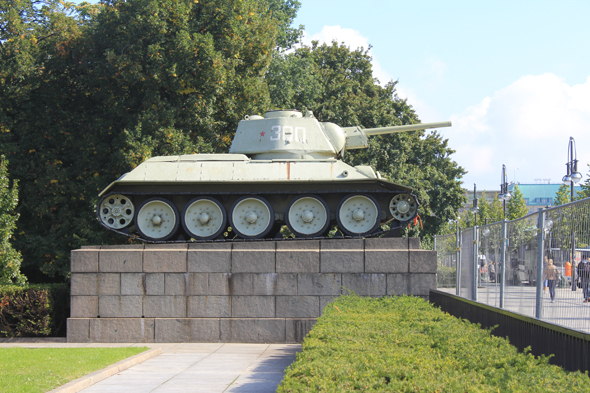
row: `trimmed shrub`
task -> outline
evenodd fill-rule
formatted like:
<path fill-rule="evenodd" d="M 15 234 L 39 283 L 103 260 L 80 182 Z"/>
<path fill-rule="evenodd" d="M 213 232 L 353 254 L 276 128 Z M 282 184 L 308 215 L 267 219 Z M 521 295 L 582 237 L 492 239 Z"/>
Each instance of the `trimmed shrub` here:
<path fill-rule="evenodd" d="M 23 287 L 11 285 L 0 286 L 0 337 L 25 337 L 48 336 L 65 336 L 66 330 L 66 321 L 69 314 L 69 284 L 40 284 L 38 285 L 28 285 Z"/>
<path fill-rule="evenodd" d="M 285 377 L 277 392 L 328 391 L 332 392 L 353 391 L 432 392 L 500 392 L 523 391 L 548 392 L 590 392 L 590 380 L 587 374 L 569 372 L 548 363 L 549 357 L 536 357 L 529 353 L 521 353 L 505 339 L 492 336 L 490 331 L 442 312 L 423 299 L 412 297 L 367 298 L 350 295 L 341 297 L 326 306 L 324 312 L 304 341 L 302 350 L 293 364 L 286 369 Z"/>

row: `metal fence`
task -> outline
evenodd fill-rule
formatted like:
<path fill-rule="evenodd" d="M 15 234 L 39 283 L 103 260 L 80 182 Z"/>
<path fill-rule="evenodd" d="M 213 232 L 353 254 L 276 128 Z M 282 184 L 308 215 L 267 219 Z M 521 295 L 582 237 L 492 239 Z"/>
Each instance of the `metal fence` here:
<path fill-rule="evenodd" d="M 499 222 L 479 227 L 465 229 L 455 234 L 435 237 L 435 247 L 438 257 L 438 288 L 465 298 L 584 332 L 590 334 L 590 302 L 584 302 L 589 298 L 590 270 L 584 270 L 586 265 L 580 263 L 590 257 L 590 198 L 561 206 L 545 209 L 516 220 Z"/>

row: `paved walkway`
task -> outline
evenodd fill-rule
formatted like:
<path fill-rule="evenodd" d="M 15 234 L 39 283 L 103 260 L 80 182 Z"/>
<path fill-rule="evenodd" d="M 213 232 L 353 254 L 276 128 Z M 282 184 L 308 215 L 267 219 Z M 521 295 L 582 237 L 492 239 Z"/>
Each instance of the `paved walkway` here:
<path fill-rule="evenodd" d="M 297 353 L 302 349 L 300 344 L 208 344 L 202 343 L 160 344 L 76 344 L 41 342 L 17 343 L 2 342 L 0 347 L 18 346 L 31 348 L 48 347 L 100 347 L 145 346 L 151 348 L 161 348 L 163 353 L 110 377 L 83 390 L 82 393 L 137 393 L 152 392 L 157 393 L 220 392 L 261 392 L 274 392 L 281 381 L 286 367 L 294 361 Z"/>

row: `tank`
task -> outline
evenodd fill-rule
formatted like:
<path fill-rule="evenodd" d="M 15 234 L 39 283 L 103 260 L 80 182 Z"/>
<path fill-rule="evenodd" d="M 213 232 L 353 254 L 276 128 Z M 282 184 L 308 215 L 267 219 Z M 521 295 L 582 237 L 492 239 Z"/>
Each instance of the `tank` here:
<path fill-rule="evenodd" d="M 247 116 L 240 122 L 228 154 L 201 154 L 152 157 L 112 183 L 99 194 L 97 213 L 100 223 L 109 230 L 149 242 L 174 242 L 282 238 L 280 231 L 285 224 L 296 238 L 323 238 L 337 226 L 337 236 L 368 237 L 382 233 L 381 225 L 389 223 L 391 228 L 399 227 L 417 216 L 419 203 L 411 188 L 384 179 L 369 166 L 350 166 L 340 159 L 347 150 L 366 148 L 369 136 L 451 126 L 450 122 L 419 124 L 369 129 L 358 127 L 340 127 L 333 123 L 318 121 L 310 111 L 281 110 L 267 112 L 264 117 L 259 115 Z"/>

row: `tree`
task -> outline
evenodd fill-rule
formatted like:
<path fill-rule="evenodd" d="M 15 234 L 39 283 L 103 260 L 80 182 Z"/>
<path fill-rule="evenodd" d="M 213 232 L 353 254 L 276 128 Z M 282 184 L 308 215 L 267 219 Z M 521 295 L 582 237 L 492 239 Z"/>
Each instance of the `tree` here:
<path fill-rule="evenodd" d="M 364 49 L 352 50 L 335 42 L 321 45 L 315 42 L 309 47 L 302 47 L 290 54 L 275 54 L 266 77 L 272 103 L 275 108 L 294 108 L 302 110 L 311 109 L 318 120 L 345 126 L 361 125 L 367 128 L 418 123 L 418 117 L 410 105 L 396 95 L 396 82 L 390 82 L 383 88 L 373 76 L 371 58 Z M 371 137 L 368 149 L 347 151 L 343 160 L 352 165 L 369 165 L 393 182 L 413 186 L 421 204 L 419 212 L 425 229 L 413 225 L 409 233 L 413 235 L 430 236 L 434 234 L 451 219 L 455 217 L 464 200 L 460 179 L 466 171 L 450 158 L 454 152 L 437 132 L 417 131 Z"/>
<path fill-rule="evenodd" d="M 571 202 L 571 195 L 570 186 L 566 185 L 567 184 L 562 184 L 556 193 L 553 203 L 556 206 L 558 206 L 566 204 Z"/>
<path fill-rule="evenodd" d="M 121 1 L 113 0 L 94 5 L 73 6 L 56 1 L 53 8 L 38 8 L 44 19 L 30 19 L 26 31 L 43 31 L 45 23 L 51 26 L 46 39 L 35 43 L 36 34 L 31 33 L 30 42 L 35 54 L 23 69 L 23 77 L 4 81 L 0 120 L 11 132 L 0 133 L 0 149 L 13 163 L 13 176 L 21 181 L 22 200 L 18 210 L 21 215 L 14 245 L 24 253 L 23 269 L 28 273 L 40 270 L 46 275 L 68 277 L 70 250 L 85 244 L 118 243 L 128 241 L 113 236 L 99 226 L 94 212 L 98 191 L 151 156 L 201 152 L 226 152 L 238 122 L 245 114 L 260 112 L 270 106 L 264 75 L 277 44 L 274 38 L 285 32 L 281 45 L 287 45 L 298 35 L 289 26 L 294 15 L 288 7 L 299 5 L 296 1 L 266 0 L 141 0 Z M 36 12 L 36 1 L 19 1 Z M 27 94 L 11 95 L 5 91 L 23 90 L 25 85 Z M 7 54 L 2 61 L 9 61 L 12 54 Z"/>
<path fill-rule="evenodd" d="M 515 185 L 513 190 L 511 199 L 509 200 L 507 208 L 508 212 L 507 219 L 510 220 L 514 220 L 518 218 L 522 217 L 528 214 L 529 212 L 527 207 L 522 193 L 517 185 Z"/>
<path fill-rule="evenodd" d="M 581 184 L 581 190 L 576 193 L 577 198 L 580 199 L 589 198 L 590 196 L 590 171 L 584 183 Z M 590 164 L 588 164 L 589 169 L 590 168 Z"/>
<path fill-rule="evenodd" d="M 21 254 L 13 248 L 10 242 L 14 231 L 16 227 L 16 223 L 19 217 L 14 211 L 18 202 L 18 182 L 14 180 L 11 188 L 8 176 L 8 162 L 4 156 L 0 156 L 0 284 L 4 284 L 8 283 L 22 285 L 26 282 L 26 277 L 20 272 L 20 268 L 22 260 Z"/>

